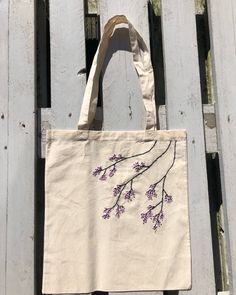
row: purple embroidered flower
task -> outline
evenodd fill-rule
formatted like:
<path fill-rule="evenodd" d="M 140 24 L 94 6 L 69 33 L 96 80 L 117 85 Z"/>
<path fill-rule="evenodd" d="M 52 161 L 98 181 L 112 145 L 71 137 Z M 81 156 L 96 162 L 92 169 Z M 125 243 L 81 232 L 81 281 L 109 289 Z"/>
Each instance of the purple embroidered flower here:
<path fill-rule="evenodd" d="M 167 195 L 167 193 L 164 198 L 164 200 L 166 203 L 170 203 L 174 200 L 173 199 L 171 195 Z"/>
<path fill-rule="evenodd" d="M 117 155 L 115 154 L 108 159 L 111 161 L 116 161 L 116 162 L 123 159 L 125 158 L 120 154 Z"/>
<path fill-rule="evenodd" d="M 152 184 L 152 186 L 151 184 L 147 192 L 146 190 L 146 193 L 145 193 L 149 200 L 152 200 L 154 196 L 155 198 L 157 195 L 155 189 L 156 185 Z"/>
<path fill-rule="evenodd" d="M 128 191 L 126 191 L 125 196 L 124 198 L 129 201 L 131 201 L 135 198 L 135 194 L 133 189 L 132 188 Z"/>
<path fill-rule="evenodd" d="M 150 205 L 150 206 L 147 207 L 151 209 L 149 210 L 145 213 L 141 213 L 141 219 L 143 220 L 143 224 L 147 223 L 148 219 L 152 219 L 153 215 L 152 210 L 153 208 L 154 207 Z"/>
<path fill-rule="evenodd" d="M 101 216 L 105 219 L 109 219 L 110 218 L 110 214 L 112 210 L 112 208 L 105 208 L 103 212 L 103 216 Z"/>
<path fill-rule="evenodd" d="M 103 181 L 107 180 L 107 176 L 104 174 L 99 178 L 102 182 Z"/>
<path fill-rule="evenodd" d="M 159 212 L 159 213 L 153 216 L 153 228 L 155 231 L 160 227 L 162 226 L 162 222 L 164 218 L 164 215 L 162 211 Z"/>
<path fill-rule="evenodd" d="M 102 171 L 103 170 L 101 166 L 97 167 L 93 172 L 93 176 L 95 176 L 99 175 Z"/>
<path fill-rule="evenodd" d="M 154 229 L 152 230 L 158 231 L 156 230 L 162 226 L 162 224 L 158 219 L 154 224 L 152 228 Z"/>
<path fill-rule="evenodd" d="M 110 162 L 111 161 L 115 161 L 116 159 L 116 154 L 112 155 L 114 156 L 109 157 Z"/>
<path fill-rule="evenodd" d="M 117 171 L 114 165 L 113 167 L 109 172 L 109 177 L 115 176 L 114 175 L 116 171 Z"/>
<path fill-rule="evenodd" d="M 113 195 L 115 196 L 119 195 L 120 191 L 121 193 L 122 185 L 118 185 L 114 188 L 113 189 Z"/>
<path fill-rule="evenodd" d="M 164 219 L 164 215 L 162 211 L 159 212 L 159 213 L 153 216 L 153 222 L 156 222 L 157 220 L 162 221 Z"/>
<path fill-rule="evenodd" d="M 151 205 L 150 205 L 146 208 L 149 210 L 145 213 L 141 213 L 141 219 L 143 220 L 143 224 L 147 223 L 148 219 L 151 219 L 152 221 L 153 215 L 152 210 L 156 207 Z"/>
<path fill-rule="evenodd" d="M 146 167 L 144 162 L 135 162 L 133 165 L 133 169 L 137 172 L 139 172 L 141 170 Z"/>
<path fill-rule="evenodd" d="M 116 217 L 119 218 L 120 218 L 121 214 L 123 214 L 125 211 L 125 207 L 121 205 L 122 206 L 118 205 L 117 204 L 116 213 Z"/>

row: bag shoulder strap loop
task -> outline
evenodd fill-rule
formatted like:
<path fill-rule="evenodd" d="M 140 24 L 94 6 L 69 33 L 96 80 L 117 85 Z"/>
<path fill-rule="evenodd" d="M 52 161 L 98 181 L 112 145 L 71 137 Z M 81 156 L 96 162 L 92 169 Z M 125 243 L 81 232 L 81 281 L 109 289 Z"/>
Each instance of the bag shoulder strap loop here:
<path fill-rule="evenodd" d="M 153 70 L 147 46 L 142 38 L 124 15 L 117 15 L 109 19 L 104 28 L 104 32 L 101 40 L 95 55 L 93 61 L 86 87 L 81 109 L 78 125 L 78 130 L 88 130 L 95 116 L 98 98 L 99 78 L 109 41 L 113 33 L 115 26 L 119 24 L 127 24 L 128 26 L 130 42 L 134 65 L 136 69 L 140 81 L 144 105 L 146 112 L 146 129 L 148 130 L 156 128 L 156 109 L 154 95 L 154 83 Z M 143 52 L 141 56 L 141 47 Z"/>

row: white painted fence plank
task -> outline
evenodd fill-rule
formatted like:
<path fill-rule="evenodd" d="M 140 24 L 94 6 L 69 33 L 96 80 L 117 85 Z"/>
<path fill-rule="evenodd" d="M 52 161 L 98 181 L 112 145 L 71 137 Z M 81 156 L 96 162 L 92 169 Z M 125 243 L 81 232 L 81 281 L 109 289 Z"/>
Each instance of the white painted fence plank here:
<path fill-rule="evenodd" d="M 85 69 L 85 45 L 84 22 L 84 1 L 80 0 L 61 1 L 57 0 L 49 0 L 50 10 L 50 36 L 51 58 L 51 109 L 47 111 L 47 121 L 46 128 L 65 129 L 76 129 L 79 118 L 80 109 L 84 92 L 86 81 L 86 74 L 80 74 L 81 69 Z"/>
<path fill-rule="evenodd" d="M 104 130 L 136 130 L 145 129 L 145 117 L 139 81 L 132 63 L 132 56 L 130 52 L 130 49 L 128 37 L 128 31 L 123 26 L 119 26 L 111 39 L 103 69 L 103 101 L 104 119 L 103 124 Z M 112 1 L 106 0 L 100 0 L 99 12 L 101 17 L 101 25 L 102 29 L 108 19 L 116 14 L 125 14 L 141 35 L 149 48 L 149 32 L 148 17 L 147 0 L 138 1 L 134 0 L 127 1 L 127 0 Z M 140 294 L 162 294 L 162 292 L 137 292 Z"/>
<path fill-rule="evenodd" d="M 161 6 L 165 70 L 166 84 L 167 110 L 167 125 L 169 129 L 178 128 L 182 128 L 187 129 L 188 135 L 189 187 L 191 233 L 193 282 L 192 290 L 187 292 L 187 294 L 207 294 L 211 295 L 215 294 L 215 288 L 211 234 L 207 180 L 205 156 L 205 149 L 201 97 L 198 58 L 196 32 L 194 1 L 170 0 L 162 0 Z M 185 294 L 186 292 L 180 292 L 178 294 Z"/>
<path fill-rule="evenodd" d="M 0 35 L 0 101 L 0 166 L 0 242 L 0 291 L 2 295 L 6 295 L 6 257 L 7 221 L 7 179 L 8 157 L 8 150 L 4 148 L 7 147 L 8 143 L 8 4 L 9 0 L 5 0 L 1 2 L 0 9 L 0 28 L 1 26 Z"/>
<path fill-rule="evenodd" d="M 9 37 L 8 41 L 9 51 L 9 101 L 8 158 L 8 182 L 7 193 L 8 197 L 7 216 L 7 244 L 6 267 L 6 294 L 30 295 L 34 294 L 34 212 L 35 164 L 35 78 L 34 74 L 35 68 L 35 50 L 34 27 L 34 0 L 21 1 L 12 0 L 7 3 L 9 3 Z"/>
<path fill-rule="evenodd" d="M 104 124 L 103 126 L 105 130 L 137 130 L 144 129 L 145 119 L 144 114 L 144 110 L 139 82 L 132 61 L 132 56 L 130 51 L 130 47 L 128 37 L 128 31 L 120 27 L 115 32 L 111 40 L 104 63 L 103 92 L 104 102 L 103 106 L 104 112 Z M 130 1 L 122 0 L 116 1 L 100 0 L 99 12 L 101 17 L 101 27 L 103 28 L 104 25 L 109 18 L 117 14 L 125 14 L 134 26 L 142 36 L 148 46 L 149 46 L 148 12 L 147 5 L 147 0 L 135 1 Z"/>
<path fill-rule="evenodd" d="M 51 122 L 52 128 L 71 129 L 76 129 L 86 81 L 86 75 L 77 73 L 81 70 L 85 68 L 85 48 L 84 25 L 84 8 L 82 0 L 72 0 L 68 1 L 52 0 L 49 2 L 50 6 L 50 35 L 51 57 L 51 107 L 52 115 Z"/>
<path fill-rule="evenodd" d="M 212 49 L 213 65 L 213 82 L 215 93 L 215 101 L 219 147 L 220 166 L 222 182 L 223 201 L 223 205 L 225 220 L 226 236 L 228 249 L 228 253 L 230 293 L 235 294 L 236 290 L 236 232 L 235 228 L 236 222 L 236 184 L 235 180 L 236 170 L 236 85 L 235 81 L 236 73 L 236 5 L 235 1 L 229 0 L 219 1 L 221 0 L 208 0 L 208 7 L 210 19 L 210 33 Z"/>

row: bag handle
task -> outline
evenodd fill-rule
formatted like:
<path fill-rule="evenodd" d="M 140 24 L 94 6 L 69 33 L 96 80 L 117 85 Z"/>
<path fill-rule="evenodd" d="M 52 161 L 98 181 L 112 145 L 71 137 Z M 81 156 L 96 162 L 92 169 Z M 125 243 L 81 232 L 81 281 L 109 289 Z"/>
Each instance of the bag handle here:
<path fill-rule="evenodd" d="M 98 98 L 99 78 L 104 59 L 110 38 L 116 25 L 124 23 L 124 24 L 128 24 L 129 36 L 130 42 L 134 65 L 136 69 L 140 81 L 144 105 L 146 112 L 146 130 L 156 129 L 156 109 L 154 95 L 154 83 L 153 70 L 149 53 L 146 45 L 144 41 L 128 20 L 126 16 L 122 15 L 117 15 L 108 20 L 108 21 L 104 28 L 104 32 L 101 40 L 95 55 L 93 61 L 86 87 L 81 109 L 78 125 L 78 130 L 88 130 L 95 116 Z M 140 48 L 142 48 L 143 53 L 141 56 Z"/>

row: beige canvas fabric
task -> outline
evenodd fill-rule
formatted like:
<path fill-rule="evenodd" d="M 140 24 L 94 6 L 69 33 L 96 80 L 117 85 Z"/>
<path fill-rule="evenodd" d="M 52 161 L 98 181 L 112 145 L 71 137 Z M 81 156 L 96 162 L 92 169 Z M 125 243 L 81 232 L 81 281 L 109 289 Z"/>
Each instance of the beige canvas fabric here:
<path fill-rule="evenodd" d="M 185 289 L 191 288 L 191 265 L 187 187 L 186 132 L 182 130 L 155 131 L 156 120 L 153 93 L 153 74 L 149 56 L 141 38 L 124 16 L 116 16 L 108 22 L 93 64 L 86 90 L 78 126 L 80 130 L 49 130 L 47 134 L 46 165 L 45 235 L 44 244 L 43 293 L 87 293 L 95 291 L 139 291 Z M 96 106 L 98 78 L 108 41 L 116 23 L 128 23 L 134 62 L 140 81 L 147 113 L 147 130 L 139 131 L 96 131 L 88 130 L 94 116 Z M 141 45 L 144 53 L 139 52 Z"/>

